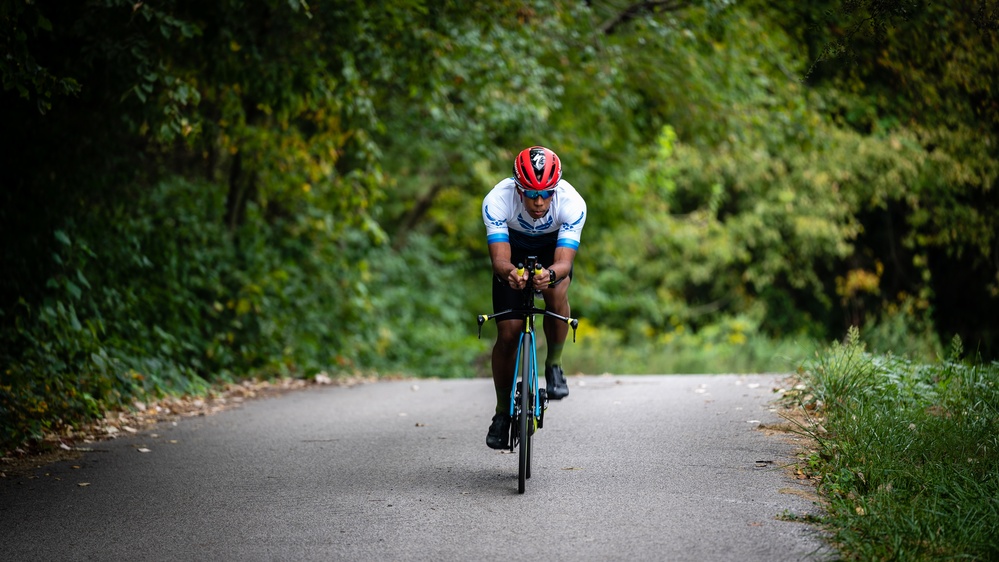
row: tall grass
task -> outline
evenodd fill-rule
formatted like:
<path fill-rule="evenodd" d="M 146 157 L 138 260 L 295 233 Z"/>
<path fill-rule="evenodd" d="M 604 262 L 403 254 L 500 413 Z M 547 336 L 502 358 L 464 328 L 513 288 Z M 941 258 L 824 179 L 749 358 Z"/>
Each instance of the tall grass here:
<path fill-rule="evenodd" d="M 828 500 L 829 509 L 823 523 L 829 527 L 833 541 L 845 559 L 878 560 L 999 560 L 999 363 L 977 364 L 960 361 L 960 342 L 955 339 L 949 359 L 929 365 L 867 352 L 853 329 L 846 344 L 834 346 L 800 370 L 805 388 L 798 396 L 802 406 L 819 414 L 811 431 L 818 444 L 809 461 L 822 493 Z"/>

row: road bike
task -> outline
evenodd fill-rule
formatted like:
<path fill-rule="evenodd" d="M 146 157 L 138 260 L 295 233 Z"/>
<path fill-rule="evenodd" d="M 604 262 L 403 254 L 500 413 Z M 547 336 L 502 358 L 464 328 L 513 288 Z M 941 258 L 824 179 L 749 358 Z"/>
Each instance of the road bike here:
<path fill-rule="evenodd" d="M 492 319 L 511 316 L 523 319 L 523 328 L 520 334 L 511 394 L 509 451 L 519 450 L 518 492 L 524 494 L 527 480 L 531 477 L 531 462 L 534 430 L 543 428 L 544 416 L 548 403 L 546 390 L 539 387 L 539 373 L 536 350 L 535 316 L 540 314 L 566 323 L 572 328 L 574 343 L 579 320 L 536 307 L 536 299 L 542 294 L 533 287 L 533 277 L 543 269 L 534 256 L 528 256 L 525 263 L 518 263 L 518 274 L 528 273 L 528 279 L 523 294 L 523 302 L 520 308 L 510 309 L 492 314 L 477 316 L 480 339 L 483 324 Z"/>

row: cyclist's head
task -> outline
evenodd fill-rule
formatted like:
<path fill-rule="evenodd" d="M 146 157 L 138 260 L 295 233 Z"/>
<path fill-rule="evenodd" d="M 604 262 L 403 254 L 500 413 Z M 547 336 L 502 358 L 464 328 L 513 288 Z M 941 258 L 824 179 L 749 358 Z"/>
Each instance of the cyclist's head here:
<path fill-rule="evenodd" d="M 520 191 L 530 191 L 554 190 L 561 178 L 562 172 L 559 158 L 552 150 L 539 146 L 533 146 L 520 152 L 514 161 L 514 179 Z"/>

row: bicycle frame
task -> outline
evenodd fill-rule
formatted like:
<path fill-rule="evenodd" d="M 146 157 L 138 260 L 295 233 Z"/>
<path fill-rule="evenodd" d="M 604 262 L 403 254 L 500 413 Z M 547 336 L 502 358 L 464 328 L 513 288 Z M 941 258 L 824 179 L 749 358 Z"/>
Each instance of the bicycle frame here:
<path fill-rule="evenodd" d="M 534 330 L 534 318 L 532 314 L 525 322 L 525 329 L 519 334 L 518 349 L 513 380 L 513 386 L 511 390 L 511 402 L 510 413 L 511 417 L 515 417 L 515 409 L 517 404 L 516 397 L 519 388 L 518 381 L 525 376 L 528 378 L 528 384 L 534 397 L 533 412 L 534 418 L 540 420 L 542 403 L 540 399 L 537 356 L 536 355 L 536 336 Z M 522 365 L 526 365 L 521 355 L 526 349 L 531 354 L 526 363 L 528 370 L 526 374 L 522 372 Z M 528 341 L 526 348 L 524 343 L 525 337 Z"/>

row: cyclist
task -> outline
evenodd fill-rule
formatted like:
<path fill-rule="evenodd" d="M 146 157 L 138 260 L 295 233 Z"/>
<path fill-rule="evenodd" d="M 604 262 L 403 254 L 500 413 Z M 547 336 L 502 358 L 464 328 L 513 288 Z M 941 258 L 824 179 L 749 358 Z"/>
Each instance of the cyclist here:
<path fill-rule="evenodd" d="M 520 307 L 528 276 L 517 274 L 517 263 L 524 263 L 526 256 L 536 256 L 543 269 L 533 277 L 534 288 L 541 291 L 546 309 L 563 316 L 570 316 L 568 289 L 572 279 L 573 263 L 586 217 L 586 204 L 574 187 L 563 179 L 559 157 L 547 147 L 533 146 L 520 151 L 514 162 L 514 175 L 497 183 L 483 200 L 482 212 L 494 277 L 492 296 L 494 313 Z M 498 405 L 487 435 L 487 446 L 496 450 L 508 447 L 510 401 L 519 335 L 523 328 L 523 319 L 497 317 L 497 338 L 492 351 L 492 372 Z M 546 393 L 549 399 L 559 400 L 567 396 L 569 391 L 560 362 L 568 330 L 567 324 L 545 316 L 543 324 L 547 348 L 545 364 Z"/>

